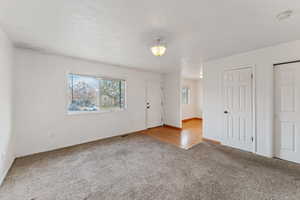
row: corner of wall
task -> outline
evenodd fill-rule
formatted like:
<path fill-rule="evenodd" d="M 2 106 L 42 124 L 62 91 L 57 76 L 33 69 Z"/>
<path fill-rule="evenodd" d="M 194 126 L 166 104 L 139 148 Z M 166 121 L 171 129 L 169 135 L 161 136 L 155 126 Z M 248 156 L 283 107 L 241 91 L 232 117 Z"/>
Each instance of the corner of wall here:
<path fill-rule="evenodd" d="M 12 156 L 8 162 L 7 162 L 9 167 L 8 167 L 4 169 L 2 174 L 0 176 L 0 186 L 2 185 L 9 171 L 15 160 L 15 156 L 13 156 L 13 158 Z"/>
<path fill-rule="evenodd" d="M 165 100 L 164 104 L 165 116 L 165 124 L 179 128 L 183 127 L 182 126 L 181 117 L 181 93 L 180 95 L 181 87 L 181 71 L 174 71 L 176 72 L 172 72 L 165 74 L 164 73 L 163 80 L 164 92 Z"/>
<path fill-rule="evenodd" d="M 14 145 L 15 140 L 13 132 L 13 126 L 14 114 L 13 110 L 14 106 L 13 93 L 13 78 L 14 56 L 13 52 L 14 50 L 12 43 L 4 31 L 0 29 L 0 81 L 1 79 L 0 87 L 2 93 L 0 99 L 1 97 L 1 103 L 0 107 L 1 113 L 1 121 L 0 126 L 1 130 L 0 153 L 0 186 L 5 178 L 8 172 L 12 165 L 15 158 L 15 143 Z"/>

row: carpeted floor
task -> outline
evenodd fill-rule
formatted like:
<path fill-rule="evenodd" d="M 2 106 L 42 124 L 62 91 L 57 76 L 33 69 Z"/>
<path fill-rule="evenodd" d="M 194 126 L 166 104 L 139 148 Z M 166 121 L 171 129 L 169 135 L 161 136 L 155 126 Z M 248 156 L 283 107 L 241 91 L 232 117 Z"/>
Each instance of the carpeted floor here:
<path fill-rule="evenodd" d="M 9 174 L 0 190 L 0 200 L 7 200 L 124 200 L 245 200 L 300 200 L 300 166 L 283 161 L 264 158 L 229 148 L 203 143 L 196 146 L 187 151 L 171 145 L 157 141 L 148 136 L 140 134 L 135 134 L 125 137 L 118 137 L 95 142 L 55 151 L 17 159 Z"/>

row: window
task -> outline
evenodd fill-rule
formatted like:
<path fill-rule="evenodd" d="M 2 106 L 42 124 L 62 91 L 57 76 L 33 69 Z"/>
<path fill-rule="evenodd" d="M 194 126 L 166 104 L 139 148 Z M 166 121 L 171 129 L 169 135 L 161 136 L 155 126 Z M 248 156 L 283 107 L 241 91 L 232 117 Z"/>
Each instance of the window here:
<path fill-rule="evenodd" d="M 182 89 L 182 103 L 185 104 L 190 104 L 190 88 L 185 87 L 183 88 Z"/>
<path fill-rule="evenodd" d="M 125 107 L 125 85 L 126 85 L 124 80 L 96 77 L 83 75 L 69 74 L 68 77 L 69 100 L 68 109 L 69 112 L 89 112 L 110 111 L 124 109 Z"/>
<path fill-rule="evenodd" d="M 100 87 L 100 108 L 103 110 L 107 110 L 117 108 L 124 108 L 125 106 L 125 81 L 121 80 L 99 79 Z"/>

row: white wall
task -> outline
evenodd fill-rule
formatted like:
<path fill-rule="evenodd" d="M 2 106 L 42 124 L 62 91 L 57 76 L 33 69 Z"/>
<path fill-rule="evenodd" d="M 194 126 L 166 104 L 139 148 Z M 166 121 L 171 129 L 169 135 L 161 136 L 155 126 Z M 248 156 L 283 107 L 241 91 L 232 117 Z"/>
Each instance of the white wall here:
<path fill-rule="evenodd" d="M 203 116 L 203 80 L 201 79 L 199 80 L 197 80 L 197 114 L 198 116 L 196 117 L 202 118 Z"/>
<path fill-rule="evenodd" d="M 164 118 L 165 124 L 180 128 L 182 127 L 181 116 L 182 109 L 181 108 L 181 71 L 174 71 L 174 72 L 166 74 L 164 74 L 163 82 L 164 96 L 164 109 L 165 113 L 164 114 Z"/>
<path fill-rule="evenodd" d="M 204 113 L 203 119 L 205 119 L 204 128 L 204 137 L 212 139 L 221 140 L 222 142 L 223 124 L 222 91 L 222 75 L 224 68 L 240 66 L 254 66 L 256 71 L 255 75 L 256 93 L 256 133 L 257 137 L 256 152 L 259 154 L 267 156 L 273 156 L 273 148 L 274 150 L 273 141 L 273 107 L 274 103 L 273 92 L 273 64 L 281 62 L 296 60 L 300 60 L 300 40 L 291 42 L 249 52 L 211 61 L 204 63 Z"/>
<path fill-rule="evenodd" d="M 190 103 L 188 104 L 182 104 L 182 120 L 187 119 L 198 117 L 202 117 L 202 109 L 201 105 L 202 99 L 202 87 L 201 80 L 185 79 L 183 79 L 182 82 L 182 88 L 185 87 L 189 88 L 190 90 Z"/>
<path fill-rule="evenodd" d="M 16 49 L 15 79 L 16 113 L 16 118 L 17 156 L 21 156 L 50 150 L 77 144 L 145 129 L 146 125 L 145 116 L 145 85 L 147 80 L 152 80 L 157 82 L 161 81 L 161 75 L 156 73 L 145 72 L 98 63 L 85 61 L 61 56 L 43 54 L 35 51 L 20 49 Z M 118 112 L 71 115 L 66 114 L 67 102 L 67 81 L 66 76 L 68 72 L 83 74 L 87 74 L 127 79 L 127 110 Z"/>
<path fill-rule="evenodd" d="M 12 128 L 12 116 L 13 112 L 12 93 L 12 81 L 13 49 L 12 45 L 10 41 L 7 37 L 5 33 L 0 30 L 0 92 L 0 151 L 0 184 L 1 184 L 14 159 L 14 140 Z"/>

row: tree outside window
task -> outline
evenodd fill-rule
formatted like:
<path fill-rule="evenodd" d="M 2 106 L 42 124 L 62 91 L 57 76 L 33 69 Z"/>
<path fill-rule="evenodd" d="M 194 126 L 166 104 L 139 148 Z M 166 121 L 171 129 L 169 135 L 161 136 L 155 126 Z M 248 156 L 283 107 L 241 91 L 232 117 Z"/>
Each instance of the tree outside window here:
<path fill-rule="evenodd" d="M 71 74 L 68 75 L 69 96 L 69 100 L 68 111 L 72 112 L 85 111 L 89 111 L 93 112 L 100 111 L 109 111 L 115 109 L 121 109 L 125 108 L 125 81 L 116 79 L 100 78 L 90 76 Z"/>

